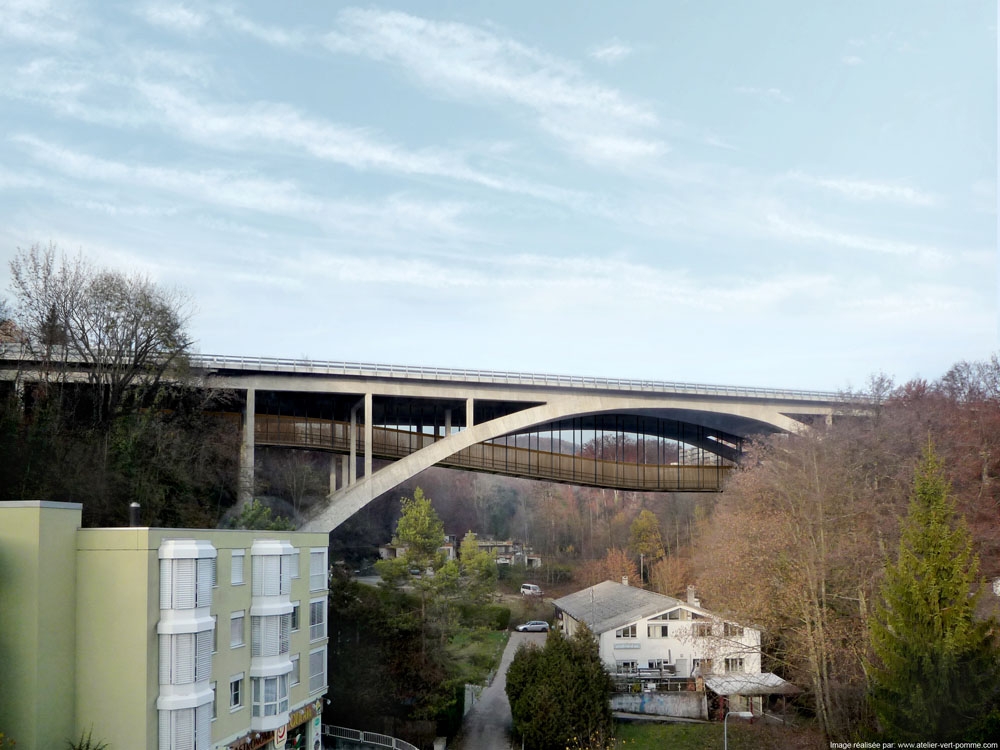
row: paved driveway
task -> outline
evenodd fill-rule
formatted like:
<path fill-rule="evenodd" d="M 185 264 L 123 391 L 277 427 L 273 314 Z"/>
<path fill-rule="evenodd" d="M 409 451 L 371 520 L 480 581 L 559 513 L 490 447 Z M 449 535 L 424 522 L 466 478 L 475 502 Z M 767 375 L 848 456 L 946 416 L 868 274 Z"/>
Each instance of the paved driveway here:
<path fill-rule="evenodd" d="M 506 647 L 496 675 L 491 685 L 484 689 L 479 700 L 465 717 L 461 732 L 450 747 L 459 750 L 511 750 L 511 729 L 512 721 L 509 703 L 505 691 L 507 670 L 519 645 L 526 642 L 531 642 L 543 647 L 547 633 L 523 633 L 513 632 Z"/>

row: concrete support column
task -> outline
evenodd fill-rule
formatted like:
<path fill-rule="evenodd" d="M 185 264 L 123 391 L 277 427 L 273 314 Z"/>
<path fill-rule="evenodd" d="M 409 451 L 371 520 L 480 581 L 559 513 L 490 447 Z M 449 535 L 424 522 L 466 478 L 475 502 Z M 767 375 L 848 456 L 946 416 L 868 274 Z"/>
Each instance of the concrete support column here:
<path fill-rule="evenodd" d="M 474 398 L 466 398 L 466 429 L 470 428 L 474 426 Z"/>
<path fill-rule="evenodd" d="M 340 486 L 343 487 L 349 483 L 349 467 L 350 459 L 348 455 L 343 455 L 340 457 L 341 461 Z"/>
<path fill-rule="evenodd" d="M 337 489 L 337 455 L 331 454 L 329 458 L 329 494 L 333 494 Z"/>
<path fill-rule="evenodd" d="M 255 477 L 254 473 L 255 455 L 255 389 L 247 387 L 243 419 L 243 426 L 240 456 L 238 498 L 242 503 L 253 499 Z"/>
<path fill-rule="evenodd" d="M 444 436 L 447 437 L 451 435 L 452 421 L 452 411 L 450 408 L 445 410 L 445 415 Z"/>
<path fill-rule="evenodd" d="M 370 477 L 373 470 L 373 397 L 372 393 L 366 393 L 364 397 L 364 431 L 365 439 L 364 477 Z"/>
<path fill-rule="evenodd" d="M 348 484 L 353 485 L 357 480 L 357 466 L 356 462 L 357 454 L 357 405 L 350 410 L 349 433 L 349 465 Z"/>

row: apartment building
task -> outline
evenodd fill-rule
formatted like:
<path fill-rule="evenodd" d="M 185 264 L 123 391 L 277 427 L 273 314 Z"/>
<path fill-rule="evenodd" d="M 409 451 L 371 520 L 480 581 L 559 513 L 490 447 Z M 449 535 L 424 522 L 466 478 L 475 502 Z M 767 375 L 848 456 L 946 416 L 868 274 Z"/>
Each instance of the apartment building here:
<path fill-rule="evenodd" d="M 88 732 L 114 750 L 174 750 L 286 748 L 320 748 L 320 719 L 327 687 L 327 535 L 323 533 L 138 528 L 81 529 L 81 505 L 72 503 L 18 502 L 0 504 L 0 730 L 17 741 L 19 750 L 39 750 L 65 746 L 67 740 Z"/>

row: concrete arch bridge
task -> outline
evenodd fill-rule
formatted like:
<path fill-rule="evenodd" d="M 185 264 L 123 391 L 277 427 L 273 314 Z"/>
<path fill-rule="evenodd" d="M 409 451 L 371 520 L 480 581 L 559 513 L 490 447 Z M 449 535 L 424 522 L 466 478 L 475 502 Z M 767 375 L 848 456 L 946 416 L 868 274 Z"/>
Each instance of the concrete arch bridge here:
<path fill-rule="evenodd" d="M 244 490 L 252 489 L 255 446 L 261 445 L 322 450 L 331 454 L 329 499 L 304 523 L 304 530 L 333 530 L 370 501 L 425 469 L 436 465 L 605 488 L 654 491 L 720 491 L 727 473 L 737 465 L 744 441 L 751 435 L 798 431 L 817 420 L 827 420 L 844 407 L 844 399 L 833 393 L 469 370 L 205 355 L 192 358 L 208 387 L 234 389 L 245 394 L 242 421 L 241 473 Z M 375 472 L 374 459 L 386 459 L 392 462 Z"/>

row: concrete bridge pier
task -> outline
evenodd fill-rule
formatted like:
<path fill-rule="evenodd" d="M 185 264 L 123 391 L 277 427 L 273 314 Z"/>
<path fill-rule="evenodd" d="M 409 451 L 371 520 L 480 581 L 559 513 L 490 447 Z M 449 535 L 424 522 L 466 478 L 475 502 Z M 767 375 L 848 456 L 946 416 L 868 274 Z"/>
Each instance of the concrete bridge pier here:
<path fill-rule="evenodd" d="M 238 499 L 241 504 L 252 500 L 254 493 L 255 475 L 254 471 L 255 459 L 255 389 L 251 387 L 246 389 L 245 405 L 242 414 L 242 437 L 240 449 L 238 486 Z"/>

